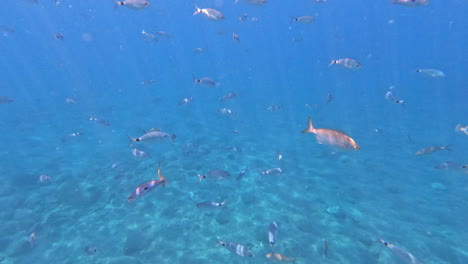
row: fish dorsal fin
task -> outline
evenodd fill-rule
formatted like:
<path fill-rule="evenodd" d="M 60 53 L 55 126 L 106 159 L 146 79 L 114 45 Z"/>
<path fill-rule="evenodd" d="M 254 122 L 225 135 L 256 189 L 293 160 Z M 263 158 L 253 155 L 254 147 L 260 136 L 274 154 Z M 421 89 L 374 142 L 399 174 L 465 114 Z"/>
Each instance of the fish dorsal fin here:
<path fill-rule="evenodd" d="M 344 135 L 348 136 L 347 133 L 342 130 L 338 129 L 326 129 L 329 130 L 340 133 L 340 134 L 344 134 Z"/>

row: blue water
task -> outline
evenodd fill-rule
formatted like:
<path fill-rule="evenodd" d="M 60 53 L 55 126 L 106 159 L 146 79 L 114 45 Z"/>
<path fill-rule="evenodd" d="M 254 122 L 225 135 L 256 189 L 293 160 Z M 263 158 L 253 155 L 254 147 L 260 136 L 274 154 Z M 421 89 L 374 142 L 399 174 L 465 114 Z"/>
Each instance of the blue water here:
<path fill-rule="evenodd" d="M 427 6 L 412 8 L 392 4 L 388 1 L 330 1 L 320 4 L 313 1 L 270 1 L 262 6 L 252 6 L 243 1 L 152 1 L 148 9 L 136 11 L 105 1 L 38 0 L 3 0 L 0 9 L 0 95 L 15 100 L 0 107 L 0 263 L 269 263 L 268 227 L 273 220 L 280 223 L 275 251 L 302 263 L 406 263 L 379 241 L 378 236 L 408 251 L 424 264 L 468 264 L 467 192 L 468 180 L 466 170 L 438 170 L 433 167 L 446 161 L 467 164 L 468 135 L 454 131 L 457 124 L 468 125 L 467 53 L 468 33 L 467 0 L 432 0 Z M 362 147 L 357 151 L 344 151 L 332 146 L 319 145 L 313 134 L 301 134 L 310 115 L 316 127 L 343 130 Z M 159 187 L 132 203 L 126 199 L 140 183 L 157 178 L 158 162 L 169 185 Z M 173 144 L 167 139 L 157 143 L 132 145 L 127 136 L 138 137 L 154 126 L 177 136 Z M 216 245 L 219 240 L 241 243 L 255 252 L 255 258 L 244 258 Z M 195 6 L 215 8 L 223 12 L 225 21 L 210 21 L 201 15 L 192 16 Z M 232 176 L 220 182 L 198 182 L 198 175 L 215 169 L 227 170 Z M 363 66 L 353 71 L 336 65 L 328 66 L 330 60 L 347 57 L 357 59 Z M 453 151 L 441 150 L 429 155 L 415 156 L 417 149 L 451 144 Z M 159 37 L 159 42 L 145 41 L 142 31 L 166 31 L 172 38 Z M 445 72 L 446 78 L 431 78 L 415 72 L 421 68 L 432 68 Z M 214 88 L 193 85 L 193 78 L 211 77 L 218 83 Z M 225 201 L 225 206 L 208 210 L 197 208 L 199 201 Z M 291 18 L 303 15 L 316 16 L 315 22 L 308 24 L 291 23 Z M 261 175 L 260 171 L 280 166 L 285 170 L 281 176 Z M 389 90 L 406 103 L 397 105 L 384 99 Z M 138 159 L 130 154 L 133 147 L 147 152 L 151 157 Z M 226 103 L 218 100 L 230 91 L 239 95 Z M 235 115 L 225 116 L 217 111 L 224 107 L 234 110 Z M 89 121 L 92 116 L 106 120 L 110 126 Z M 178 106 L 179 100 L 194 97 L 188 105 Z M 237 182 L 237 174 L 246 167 L 249 171 Z M 62 142 L 63 136 L 76 132 L 81 134 Z M 279 162 L 276 153 L 279 149 L 284 157 L 284 165 Z M 41 183 L 39 175 L 48 175 L 52 179 Z M 233 31 L 241 38 L 239 43 L 231 38 Z M 268 106 L 280 106 L 279 111 L 267 111 Z M 194 48 L 206 49 L 202 54 L 193 53 Z M 156 80 L 151 85 L 140 85 L 145 80 Z M 238 20 L 243 13 L 249 15 L 245 21 Z M 86 252 L 85 247 L 95 248 L 97 252 Z M 66 98 L 72 98 L 76 103 L 65 103 Z M 324 240 L 329 244 L 324 257 Z M 328 93 L 333 95 L 333 101 L 327 102 Z M 60 32 L 64 39 L 53 37 Z"/>

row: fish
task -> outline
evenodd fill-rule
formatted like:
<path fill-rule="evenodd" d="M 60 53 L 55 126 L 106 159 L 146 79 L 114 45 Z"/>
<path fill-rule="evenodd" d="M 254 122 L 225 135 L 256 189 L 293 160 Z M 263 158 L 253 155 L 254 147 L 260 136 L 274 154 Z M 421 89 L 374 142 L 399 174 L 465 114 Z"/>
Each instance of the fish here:
<path fill-rule="evenodd" d="M 129 202 L 131 202 L 138 198 L 140 198 L 145 195 L 150 191 L 161 185 L 164 187 L 168 183 L 166 179 L 163 175 L 160 167 L 158 164 L 158 180 L 151 180 L 144 182 L 137 187 L 129 196 L 127 200 Z"/>
<path fill-rule="evenodd" d="M 78 136 L 79 136 L 83 133 L 77 132 L 73 132 L 75 133 L 71 133 L 66 135 L 61 138 L 61 142 L 64 143 L 69 141 L 72 140 Z"/>
<path fill-rule="evenodd" d="M 229 92 L 229 93 L 219 98 L 219 101 L 228 101 L 233 99 L 237 97 L 237 94 L 233 92 Z"/>
<path fill-rule="evenodd" d="M 468 173 L 468 165 L 463 165 L 455 162 L 448 161 L 435 165 L 434 168 L 441 170 L 448 170 L 461 172 Z"/>
<path fill-rule="evenodd" d="M 204 179 L 208 181 L 219 181 L 224 179 L 230 176 L 231 175 L 227 172 L 223 170 L 214 170 L 210 171 L 204 175 L 198 175 L 198 181 L 200 182 Z"/>
<path fill-rule="evenodd" d="M 28 240 L 31 248 L 34 247 L 36 238 L 36 233 L 34 232 L 32 232 L 29 237 Z"/>
<path fill-rule="evenodd" d="M 97 248 L 93 246 L 86 246 L 84 250 L 87 255 L 91 255 L 96 253 L 97 252 Z"/>
<path fill-rule="evenodd" d="M 133 148 L 131 152 L 134 157 L 139 158 L 152 157 L 149 154 L 143 151 L 136 148 Z"/>
<path fill-rule="evenodd" d="M 232 35 L 232 39 L 238 42 L 240 42 L 240 38 L 237 34 L 233 32 Z"/>
<path fill-rule="evenodd" d="M 63 34 L 59 33 L 58 33 L 54 35 L 54 38 L 58 40 L 64 40 L 64 38 Z"/>
<path fill-rule="evenodd" d="M 429 1 L 427 0 L 395 0 L 391 3 L 396 4 L 397 4 L 408 7 L 416 7 L 423 6 L 429 4 Z"/>
<path fill-rule="evenodd" d="M 118 1 L 114 0 L 117 6 L 124 6 L 130 9 L 135 10 L 142 10 L 147 8 L 150 6 L 150 2 L 145 0 L 132 0 Z"/>
<path fill-rule="evenodd" d="M 165 132 L 159 131 L 150 131 L 152 132 L 148 132 L 137 138 L 135 138 L 128 136 L 129 139 L 133 142 L 141 142 L 145 143 L 156 142 L 160 141 L 165 138 L 168 138 L 172 141 L 170 142 L 174 142 L 176 135 L 172 134 L 169 134 Z"/>
<path fill-rule="evenodd" d="M 348 149 L 359 150 L 360 146 L 352 138 L 341 132 L 330 129 L 318 129 L 314 128 L 312 123 L 311 116 L 308 119 L 308 127 L 301 132 L 304 133 L 315 133 L 316 139 L 319 144 L 325 144 L 340 147 L 344 149 Z"/>
<path fill-rule="evenodd" d="M 153 34 L 147 32 L 143 29 L 141 33 L 143 36 L 144 34 L 144 39 L 142 39 L 146 42 L 157 42 L 159 41 L 157 37 Z"/>
<path fill-rule="evenodd" d="M 195 6 L 196 11 L 193 13 L 193 17 L 194 16 L 198 14 L 202 14 L 206 16 L 209 20 L 216 21 L 220 21 L 224 19 L 224 15 L 219 11 L 215 9 L 209 8 L 202 8 L 202 9 L 197 6 Z"/>
<path fill-rule="evenodd" d="M 213 209 L 217 207 L 220 207 L 224 205 L 226 201 L 220 202 L 207 201 L 203 201 L 196 204 L 196 207 L 200 209 Z"/>
<path fill-rule="evenodd" d="M 416 153 L 416 155 L 424 155 L 431 154 L 437 151 L 442 150 L 452 151 L 451 146 L 452 145 L 446 145 L 444 146 L 432 146 L 422 149 L 418 150 Z"/>
<path fill-rule="evenodd" d="M 150 79 L 146 79 L 144 80 L 139 84 L 146 86 L 146 85 L 150 85 L 156 82 L 156 80 Z"/>
<path fill-rule="evenodd" d="M 0 96 L 0 104 L 8 104 L 13 102 L 14 100 L 9 98 L 5 96 Z"/>
<path fill-rule="evenodd" d="M 276 105 L 270 105 L 272 106 L 268 106 L 267 109 L 268 111 L 272 112 L 277 111 L 281 109 L 281 107 Z"/>
<path fill-rule="evenodd" d="M 179 107 L 180 106 L 185 105 L 191 102 L 193 99 L 194 98 L 190 97 L 188 98 L 184 98 L 178 102 Z"/>
<path fill-rule="evenodd" d="M 334 64 L 337 64 L 349 69 L 357 69 L 362 67 L 361 63 L 358 61 L 354 59 L 350 58 L 340 58 L 342 59 L 335 60 L 331 60 L 330 64 L 327 66 L 330 66 Z"/>
<path fill-rule="evenodd" d="M 53 178 L 51 176 L 45 175 L 44 174 L 39 176 L 39 181 L 40 183 L 44 183 L 49 181 Z"/>
<path fill-rule="evenodd" d="M 239 17 L 239 21 L 245 21 L 248 17 L 248 15 L 244 13 L 245 14 L 243 14 Z"/>
<path fill-rule="evenodd" d="M 205 52 L 207 50 L 204 48 L 196 48 L 191 51 L 194 53 L 200 54 Z"/>
<path fill-rule="evenodd" d="M 311 16 L 302 16 L 293 18 L 292 19 L 293 22 L 297 22 L 301 24 L 307 24 L 311 23 L 315 21 L 315 17 Z"/>
<path fill-rule="evenodd" d="M 110 123 L 105 120 L 100 118 L 90 117 L 89 120 L 95 123 L 105 126 L 110 126 Z"/>
<path fill-rule="evenodd" d="M 282 261 L 295 263 L 296 259 L 292 259 L 285 256 L 279 253 L 269 253 L 265 255 L 267 256 L 266 257 L 272 260 L 277 261 Z"/>
<path fill-rule="evenodd" d="M 468 126 L 463 126 L 459 124 L 458 124 L 455 129 L 456 132 L 461 132 L 465 134 L 466 135 L 468 135 Z"/>
<path fill-rule="evenodd" d="M 243 245 L 238 243 L 232 242 L 226 242 L 219 240 L 216 246 L 220 245 L 224 247 L 230 251 L 240 256 L 245 257 L 254 257 L 255 255 L 252 250 L 247 248 Z"/>
<path fill-rule="evenodd" d="M 385 241 L 381 238 L 379 238 L 380 242 L 386 246 L 388 248 L 397 256 L 402 260 L 409 264 L 422 264 L 424 263 L 419 260 L 409 252 L 393 244 L 389 243 Z"/>
<path fill-rule="evenodd" d="M 65 97 L 65 103 L 70 104 L 77 104 L 76 100 L 72 98 L 67 97 L 66 99 Z"/>
<path fill-rule="evenodd" d="M 417 69 L 416 72 L 419 73 L 423 74 L 430 77 L 437 78 L 444 78 L 446 76 L 445 73 L 439 70 L 433 69 Z"/>
<path fill-rule="evenodd" d="M 279 225 L 278 224 L 275 220 L 274 222 L 273 222 L 269 225 L 268 236 L 268 240 L 271 248 L 272 247 L 275 245 L 276 241 L 276 236 Z"/>
<path fill-rule="evenodd" d="M 240 181 L 243 177 L 248 171 L 248 168 L 244 168 L 246 169 L 241 170 L 236 178 L 236 181 Z"/>
<path fill-rule="evenodd" d="M 332 94 L 330 93 L 328 93 L 327 96 L 327 103 L 331 103 L 332 102 L 334 98 Z"/>
<path fill-rule="evenodd" d="M 261 170 L 260 171 L 262 175 L 281 175 L 284 171 L 280 168 L 271 168 L 273 169 L 269 169 L 265 171 Z"/>
<path fill-rule="evenodd" d="M 8 37 L 9 35 L 10 34 L 15 32 L 15 29 L 12 28 L 8 26 L 2 25 L 0 25 L 0 32 L 3 32 L 3 36 Z"/>
<path fill-rule="evenodd" d="M 158 35 L 167 38 L 165 39 L 170 39 L 172 36 L 168 33 L 164 31 L 155 31 L 154 33 Z"/>
<path fill-rule="evenodd" d="M 386 93 L 385 97 L 387 101 L 399 104 L 404 104 L 405 101 L 400 99 L 398 99 L 393 95 L 394 94 L 390 91 Z"/>
<path fill-rule="evenodd" d="M 200 79 L 194 78 L 193 86 L 194 85 L 199 85 L 205 87 L 214 87 L 218 85 L 218 83 L 211 78 L 209 77 L 204 77 L 202 78 L 198 78 Z"/>
<path fill-rule="evenodd" d="M 218 112 L 223 115 L 232 115 L 236 113 L 236 112 L 233 111 L 233 110 L 226 108 L 222 108 L 218 109 Z"/>
<path fill-rule="evenodd" d="M 279 150 L 276 152 L 278 160 L 279 161 L 282 163 L 283 163 L 283 156 Z"/>

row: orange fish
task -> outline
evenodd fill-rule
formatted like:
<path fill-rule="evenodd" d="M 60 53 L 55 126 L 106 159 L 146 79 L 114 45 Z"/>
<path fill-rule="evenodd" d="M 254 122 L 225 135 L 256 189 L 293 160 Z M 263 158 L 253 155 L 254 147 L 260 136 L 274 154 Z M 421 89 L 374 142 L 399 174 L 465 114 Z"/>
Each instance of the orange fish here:
<path fill-rule="evenodd" d="M 311 116 L 308 119 L 308 128 L 304 129 L 301 133 L 315 133 L 318 144 L 323 144 L 332 145 L 347 149 L 351 148 L 355 150 L 360 149 L 359 145 L 350 137 L 343 133 L 330 129 L 318 129 L 314 128 L 312 123 Z"/>
<path fill-rule="evenodd" d="M 275 261 L 282 261 L 291 262 L 295 263 L 296 260 L 295 259 L 291 259 L 281 254 L 277 253 L 268 253 L 270 254 L 266 254 L 266 257 Z"/>

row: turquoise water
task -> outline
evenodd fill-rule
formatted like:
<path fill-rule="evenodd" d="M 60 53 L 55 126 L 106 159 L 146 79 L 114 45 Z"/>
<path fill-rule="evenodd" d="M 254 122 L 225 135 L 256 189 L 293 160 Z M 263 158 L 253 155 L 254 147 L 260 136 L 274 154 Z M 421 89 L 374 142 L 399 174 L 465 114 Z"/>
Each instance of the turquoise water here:
<path fill-rule="evenodd" d="M 323 3 L 300 0 L 288 3 L 272 0 L 261 6 L 250 5 L 245 1 L 152 1 L 149 8 L 137 11 L 121 6 L 114 8 L 113 1 L 90 1 L 4 0 L 0 12 L 0 71 L 0 94 L 15 101 L 0 105 L 0 263 L 269 263 L 268 227 L 274 220 L 280 224 L 274 251 L 302 263 L 406 263 L 379 241 L 379 237 L 408 251 L 424 264 L 468 263 L 467 193 L 468 175 L 464 169 L 439 170 L 433 167 L 444 162 L 467 164 L 468 135 L 454 131 L 457 124 L 468 126 L 468 94 L 466 82 L 467 2 L 462 0 L 432 1 L 426 6 L 411 8 L 393 4 L 388 1 L 330 1 Z M 308 116 L 312 117 L 315 127 L 343 130 L 362 147 L 357 151 L 344 151 L 336 147 L 318 144 L 313 134 L 300 134 L 307 125 Z M 158 163 L 169 185 L 159 187 L 133 202 L 127 202 L 128 196 L 143 182 L 157 178 Z M 173 144 L 167 139 L 151 144 L 131 144 L 127 136 L 138 137 L 154 126 L 176 136 Z M 219 240 L 242 243 L 256 254 L 254 258 L 244 258 L 216 245 Z M 216 8 L 224 13 L 224 21 L 211 21 L 200 15 L 192 16 L 195 4 L 203 8 Z M 215 169 L 227 170 L 232 176 L 218 182 L 198 181 L 198 175 Z M 335 65 L 328 67 L 330 60 L 348 57 L 358 60 L 363 67 L 352 70 Z M 441 150 L 428 155 L 416 156 L 416 151 L 431 146 L 441 146 L 451 144 L 452 151 Z M 206 211 L 196 207 L 200 201 L 225 201 L 225 206 Z M 433 78 L 416 73 L 416 69 L 438 69 L 445 73 L 445 78 Z M 193 85 L 193 78 L 211 77 L 217 84 L 213 87 Z M 291 23 L 291 19 L 303 15 L 315 16 L 315 22 L 308 24 Z M 159 42 L 149 41 L 142 32 L 166 31 L 170 38 L 155 34 Z M 285 172 L 280 175 L 263 175 L 258 171 L 281 167 Z M 388 90 L 406 103 L 398 104 L 384 99 Z M 135 158 L 130 151 L 135 147 L 148 153 L 149 157 Z M 218 99 L 233 91 L 239 96 L 229 101 Z M 234 115 L 221 115 L 219 108 L 230 108 Z M 91 117 L 103 119 L 111 125 L 89 121 Z M 236 176 L 246 167 L 249 171 L 238 181 Z M 187 105 L 177 105 L 182 99 L 193 97 Z M 49 181 L 39 182 L 40 175 L 50 176 Z M 232 39 L 233 31 L 240 37 L 240 43 Z M 204 53 L 193 53 L 194 48 L 204 48 Z M 269 106 L 280 106 L 278 111 L 268 111 Z M 277 150 L 283 155 L 283 163 L 278 161 Z M 248 15 L 245 21 L 238 20 L 243 13 Z M 329 247 L 324 257 L 324 240 Z M 155 82 L 142 85 L 146 79 Z M 334 99 L 327 103 L 329 93 Z"/>

